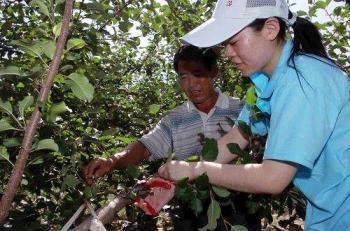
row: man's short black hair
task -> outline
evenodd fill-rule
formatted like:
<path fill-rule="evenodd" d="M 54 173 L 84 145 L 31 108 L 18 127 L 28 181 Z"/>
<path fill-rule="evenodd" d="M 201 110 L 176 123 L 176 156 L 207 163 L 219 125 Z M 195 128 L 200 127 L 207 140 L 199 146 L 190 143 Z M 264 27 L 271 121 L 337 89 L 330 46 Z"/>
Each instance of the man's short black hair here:
<path fill-rule="evenodd" d="M 217 62 L 217 54 L 210 48 L 199 48 L 195 46 L 191 45 L 182 45 L 177 52 L 174 57 L 174 61 L 173 63 L 175 71 L 178 72 L 178 65 L 180 61 L 198 62 L 203 64 L 208 70 L 211 70 L 216 66 Z"/>

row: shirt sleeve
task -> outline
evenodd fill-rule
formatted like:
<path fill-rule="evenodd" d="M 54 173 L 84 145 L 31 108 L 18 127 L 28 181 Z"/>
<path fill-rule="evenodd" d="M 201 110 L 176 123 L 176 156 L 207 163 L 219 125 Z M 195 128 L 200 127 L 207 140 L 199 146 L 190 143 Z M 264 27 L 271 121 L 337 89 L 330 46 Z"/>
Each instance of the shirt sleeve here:
<path fill-rule="evenodd" d="M 267 118 L 262 118 L 258 120 L 252 120 L 250 115 L 251 111 L 250 110 L 251 106 L 245 104 L 238 118 L 238 120 L 245 122 L 248 126 L 249 125 L 252 132 L 254 134 L 263 136 L 267 134 L 267 130 L 268 122 Z"/>
<path fill-rule="evenodd" d="M 139 141 L 144 144 L 146 148 L 150 151 L 151 155 L 149 158 L 150 161 L 163 158 L 166 158 L 171 151 L 172 149 L 172 141 L 171 122 L 168 117 L 169 116 L 166 116 L 158 123 L 154 129 L 147 134 L 142 137 Z"/>
<path fill-rule="evenodd" d="M 304 166 L 308 168 L 312 168 L 323 149 L 334 128 L 339 111 L 335 103 L 328 97 L 326 93 L 315 87 L 295 81 L 292 83 L 288 83 L 283 86 L 276 88 L 271 99 L 271 112 L 270 127 L 264 157 L 264 159 L 273 159 L 293 162 Z"/>

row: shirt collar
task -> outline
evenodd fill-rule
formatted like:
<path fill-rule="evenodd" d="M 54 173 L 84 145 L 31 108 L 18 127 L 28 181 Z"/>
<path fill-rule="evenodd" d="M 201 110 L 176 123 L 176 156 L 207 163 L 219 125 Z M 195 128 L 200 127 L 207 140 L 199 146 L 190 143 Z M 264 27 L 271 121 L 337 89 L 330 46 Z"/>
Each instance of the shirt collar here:
<path fill-rule="evenodd" d="M 227 97 L 220 91 L 222 90 L 216 89 L 214 90 L 219 94 L 218 97 L 218 98 L 213 108 L 219 107 L 220 108 L 225 109 L 229 108 L 229 101 Z M 193 110 L 198 110 L 193 103 L 189 100 L 187 100 L 187 108 L 188 112 L 191 112 Z"/>
<path fill-rule="evenodd" d="M 287 40 L 284 46 L 280 56 L 279 60 L 273 73 L 271 78 L 269 78 L 267 74 L 263 72 L 259 71 L 252 74 L 250 77 L 256 88 L 256 93 L 258 97 L 263 98 L 270 98 L 276 86 L 278 79 L 285 70 L 293 45 L 292 41 L 288 40 Z"/>

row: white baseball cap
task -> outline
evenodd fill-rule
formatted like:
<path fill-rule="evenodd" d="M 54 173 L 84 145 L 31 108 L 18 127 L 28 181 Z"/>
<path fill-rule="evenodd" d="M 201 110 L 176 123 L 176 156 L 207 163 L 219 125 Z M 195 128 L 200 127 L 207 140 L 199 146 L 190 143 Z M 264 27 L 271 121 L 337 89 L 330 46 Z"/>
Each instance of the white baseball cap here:
<path fill-rule="evenodd" d="M 288 17 L 289 11 L 287 3 L 283 0 L 218 0 L 212 17 L 207 21 L 182 37 L 181 40 L 184 43 L 191 44 L 200 47 L 210 47 L 225 41 L 243 29 L 256 19 L 259 18 L 279 17 L 288 22 Z"/>

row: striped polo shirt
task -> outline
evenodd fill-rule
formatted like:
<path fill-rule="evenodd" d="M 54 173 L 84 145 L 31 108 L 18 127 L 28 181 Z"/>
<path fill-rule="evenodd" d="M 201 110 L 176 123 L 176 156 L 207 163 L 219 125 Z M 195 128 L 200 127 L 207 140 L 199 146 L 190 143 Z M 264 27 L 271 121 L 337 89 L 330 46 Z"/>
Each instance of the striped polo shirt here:
<path fill-rule="evenodd" d="M 215 105 L 208 114 L 205 113 L 198 110 L 190 100 L 172 110 L 158 123 L 154 129 L 140 139 L 139 139 L 151 153 L 149 160 L 154 160 L 168 157 L 169 154 L 174 153 L 177 160 L 182 160 L 192 155 L 200 155 L 201 153 L 202 147 L 199 134 L 201 133 L 205 135 L 205 137 L 218 139 L 223 135 L 223 131 L 228 132 L 232 127 L 229 119 L 236 120 L 242 108 L 242 103 L 239 99 L 230 97 L 223 94 L 218 90 L 219 96 Z"/>

